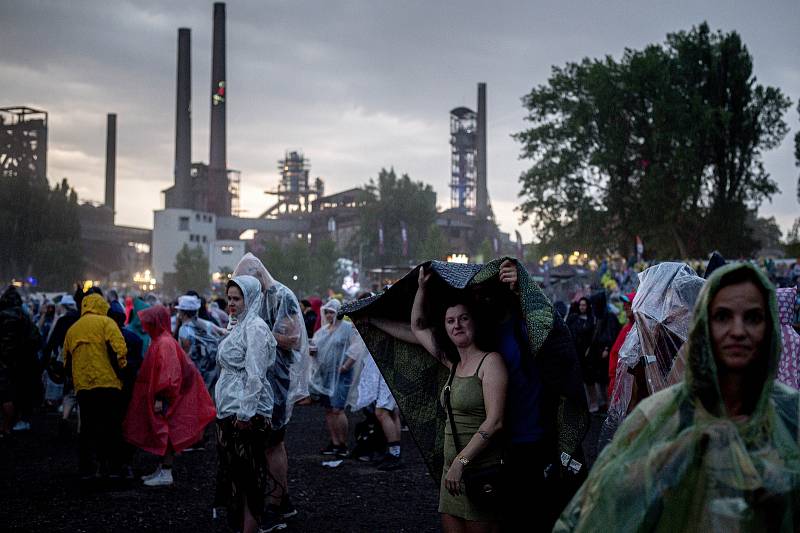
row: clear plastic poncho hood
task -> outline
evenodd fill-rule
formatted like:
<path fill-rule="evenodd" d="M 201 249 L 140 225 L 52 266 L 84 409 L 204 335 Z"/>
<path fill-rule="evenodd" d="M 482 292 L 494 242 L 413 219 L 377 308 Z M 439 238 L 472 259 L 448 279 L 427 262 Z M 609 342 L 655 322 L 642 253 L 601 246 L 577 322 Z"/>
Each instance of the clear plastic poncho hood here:
<path fill-rule="evenodd" d="M 619 351 L 615 382 L 607 417 L 603 424 L 599 441 L 601 447 L 608 443 L 627 414 L 636 405 L 631 405 L 632 397 L 641 398 L 655 393 L 666 388 L 675 358 L 688 336 L 693 308 L 705 281 L 684 263 L 665 262 L 651 267 L 639 274 L 640 284 L 632 304 L 634 323 Z M 628 371 L 643 363 L 646 380 L 646 390 L 634 390 L 637 386 L 633 375 Z"/>
<path fill-rule="evenodd" d="M 308 354 L 308 341 L 305 325 L 299 303 L 293 292 L 287 287 L 273 278 L 262 262 L 250 252 L 241 258 L 234 271 L 234 276 L 244 274 L 255 277 L 260 283 L 262 297 L 259 313 L 270 329 L 278 344 L 276 360 L 267 372 L 275 397 L 272 425 L 274 429 L 279 429 L 289 422 L 295 402 L 303 396 L 302 387 L 302 376 L 303 372 L 301 362 Z"/>
<path fill-rule="evenodd" d="M 647 398 L 627 417 L 609 446 L 601 453 L 587 480 L 562 514 L 554 531 L 594 531 L 601 529 L 606 532 L 655 531 L 693 531 L 705 533 L 755 531 L 796 532 L 800 526 L 800 447 L 798 439 L 798 418 L 800 411 L 800 394 L 775 380 L 781 350 L 778 314 L 774 289 L 764 275 L 749 264 L 735 264 L 720 268 L 709 278 L 697 301 L 692 327 L 686 345 L 686 375 L 683 381 Z M 755 407 L 748 417 L 729 418 L 720 388 L 710 331 L 709 308 L 725 277 L 740 269 L 748 269 L 767 296 L 768 323 L 762 350 L 763 364 L 754 366 L 755 383 L 745 401 Z"/>

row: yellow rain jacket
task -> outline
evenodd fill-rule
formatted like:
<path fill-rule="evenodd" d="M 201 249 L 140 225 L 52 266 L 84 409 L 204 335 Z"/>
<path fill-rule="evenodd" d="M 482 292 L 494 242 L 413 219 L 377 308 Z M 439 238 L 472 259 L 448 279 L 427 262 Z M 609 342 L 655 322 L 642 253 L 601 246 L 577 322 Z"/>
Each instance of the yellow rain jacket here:
<path fill-rule="evenodd" d="M 127 363 L 127 350 L 124 338 L 116 323 L 107 316 L 109 305 L 102 296 L 94 293 L 83 298 L 81 308 L 81 317 L 68 331 L 64 343 L 65 365 L 71 365 L 75 391 L 99 388 L 109 388 L 122 389 L 122 384 L 111 365 L 107 345 L 116 353 L 119 369 L 124 368 Z"/>

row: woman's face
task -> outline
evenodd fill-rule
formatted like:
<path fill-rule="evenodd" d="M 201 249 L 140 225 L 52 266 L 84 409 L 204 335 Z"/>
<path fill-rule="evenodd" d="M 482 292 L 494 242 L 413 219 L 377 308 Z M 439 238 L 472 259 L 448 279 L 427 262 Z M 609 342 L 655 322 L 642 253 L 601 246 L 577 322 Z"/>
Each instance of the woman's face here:
<path fill-rule="evenodd" d="M 462 303 L 446 309 L 445 320 L 445 328 L 449 338 L 454 343 L 457 348 L 466 347 L 472 344 L 474 339 L 475 327 L 473 319 L 468 310 Z"/>
<path fill-rule="evenodd" d="M 762 294 L 756 285 L 749 281 L 724 287 L 714 297 L 710 305 L 710 328 L 715 358 L 718 368 L 734 372 L 743 372 L 762 356 L 762 349 L 767 331 L 767 320 L 766 303 Z"/>
<path fill-rule="evenodd" d="M 588 303 L 585 299 L 581 299 L 579 302 L 579 313 L 582 314 L 587 314 L 588 310 Z"/>
<path fill-rule="evenodd" d="M 325 322 L 328 324 L 333 324 L 335 320 L 336 312 L 332 310 L 328 309 L 324 309 L 324 314 Z"/>
<path fill-rule="evenodd" d="M 244 300 L 242 292 L 238 286 L 233 285 L 227 289 L 227 298 L 228 300 L 227 307 L 230 316 L 238 316 L 245 309 Z"/>

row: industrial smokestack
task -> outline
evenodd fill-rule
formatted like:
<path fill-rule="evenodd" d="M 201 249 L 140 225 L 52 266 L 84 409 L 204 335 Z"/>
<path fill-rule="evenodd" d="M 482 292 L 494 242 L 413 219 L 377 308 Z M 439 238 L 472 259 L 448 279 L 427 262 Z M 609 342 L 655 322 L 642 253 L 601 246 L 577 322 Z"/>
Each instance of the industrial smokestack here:
<path fill-rule="evenodd" d="M 489 213 L 489 208 L 487 182 L 487 121 L 486 116 L 487 112 L 486 99 L 486 83 L 478 83 L 478 90 L 477 134 L 477 173 L 476 196 L 476 211 L 479 216 L 487 216 Z"/>
<path fill-rule="evenodd" d="M 225 57 L 225 3 L 214 3 L 213 22 L 211 89 L 210 140 L 208 199 L 208 210 L 218 215 L 229 216 L 231 212 L 231 207 L 228 189 L 226 151 L 226 103 L 227 97 Z"/>
<path fill-rule="evenodd" d="M 113 214 L 115 207 L 115 178 L 116 156 L 116 114 L 110 113 L 107 116 L 106 156 L 105 183 L 105 205 L 110 208 Z"/>
<path fill-rule="evenodd" d="M 192 208 L 191 195 L 191 83 L 190 28 L 179 28 L 178 35 L 177 77 L 176 92 L 175 153 L 175 164 L 174 173 L 176 202 L 175 207 L 186 208 Z"/>

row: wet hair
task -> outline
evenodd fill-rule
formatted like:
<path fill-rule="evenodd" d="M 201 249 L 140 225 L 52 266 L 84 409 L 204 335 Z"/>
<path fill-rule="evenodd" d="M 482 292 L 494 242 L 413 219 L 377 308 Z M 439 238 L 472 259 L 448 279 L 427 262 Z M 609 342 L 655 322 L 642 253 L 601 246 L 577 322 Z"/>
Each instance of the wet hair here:
<path fill-rule="evenodd" d="M 302 299 L 301 301 L 300 299 L 300 303 L 306 307 L 311 307 L 311 303 L 306 299 Z"/>
<path fill-rule="evenodd" d="M 90 287 L 86 290 L 85 295 L 86 296 L 93 294 L 97 294 L 103 297 L 103 293 L 101 288 L 97 286 L 93 286 L 91 287 Z"/>
<path fill-rule="evenodd" d="M 218 305 L 220 310 L 225 311 L 227 307 L 227 302 L 225 298 L 217 298 L 213 301 Z"/>

